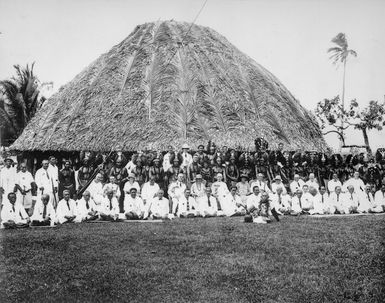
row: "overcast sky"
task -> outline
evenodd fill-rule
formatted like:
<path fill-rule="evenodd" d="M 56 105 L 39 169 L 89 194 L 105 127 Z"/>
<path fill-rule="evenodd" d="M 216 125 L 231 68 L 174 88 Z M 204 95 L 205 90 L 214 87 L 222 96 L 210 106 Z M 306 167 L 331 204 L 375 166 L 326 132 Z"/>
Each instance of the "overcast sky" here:
<path fill-rule="evenodd" d="M 195 23 L 208 26 L 223 35 L 239 49 L 272 72 L 286 86 L 305 108 L 313 110 L 320 99 L 333 97 L 341 93 L 342 81 L 342 69 L 333 66 L 326 51 L 332 45 L 330 41 L 338 32 L 345 32 L 348 38 L 349 47 L 357 51 L 359 57 L 349 59 L 347 66 L 346 91 L 346 100 L 356 98 L 363 107 L 371 100 L 383 101 L 385 92 L 385 0 L 379 0 L 219 0 L 209 0 Z M 17 64 L 23 65 L 35 61 L 35 71 L 41 81 L 53 81 L 55 89 L 69 81 L 93 60 L 129 35 L 136 25 L 151 21 L 162 20 L 193 21 L 205 0 L 64 0 L 0 0 L 0 79 L 9 78 L 14 72 L 12 65 Z M 372 147 L 385 146 L 385 132 L 373 131 L 370 135 Z M 346 143 L 363 144 L 360 132 L 352 131 Z M 333 148 L 338 146 L 337 139 L 327 135 L 326 140 Z"/>

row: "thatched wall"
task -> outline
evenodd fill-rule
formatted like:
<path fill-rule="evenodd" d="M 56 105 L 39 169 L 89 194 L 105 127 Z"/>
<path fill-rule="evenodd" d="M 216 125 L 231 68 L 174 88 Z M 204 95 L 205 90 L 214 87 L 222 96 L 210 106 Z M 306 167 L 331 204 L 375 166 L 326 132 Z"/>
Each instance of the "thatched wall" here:
<path fill-rule="evenodd" d="M 264 137 L 273 146 L 282 141 L 290 149 L 320 150 L 326 145 L 314 118 L 271 73 L 236 48 L 211 28 L 193 25 L 188 33 L 191 24 L 171 21 L 147 23 L 138 26 L 126 39 L 98 58 L 48 100 L 11 148 L 18 150 L 93 150 L 97 151 L 120 150 L 136 150 L 144 148 L 165 148 L 169 144 L 179 146 L 186 142 L 194 146 L 210 139 L 220 145 L 237 146 L 252 148 L 256 137 Z"/>

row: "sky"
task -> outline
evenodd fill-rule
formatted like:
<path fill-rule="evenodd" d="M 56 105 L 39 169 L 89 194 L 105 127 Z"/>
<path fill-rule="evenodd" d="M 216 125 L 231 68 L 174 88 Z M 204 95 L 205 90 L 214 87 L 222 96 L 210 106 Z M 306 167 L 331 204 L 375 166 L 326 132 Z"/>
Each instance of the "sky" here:
<path fill-rule="evenodd" d="M 239 49 L 274 74 L 308 110 L 314 110 L 318 101 L 341 94 L 342 86 L 342 67 L 338 68 L 330 61 L 327 49 L 333 46 L 330 40 L 340 32 L 347 34 L 349 47 L 358 53 L 358 58 L 348 58 L 346 77 L 346 100 L 357 99 L 361 107 L 365 107 L 370 100 L 385 101 L 385 58 L 383 54 L 385 47 L 385 0 L 208 0 L 197 19 L 196 24 L 210 27 L 224 36 Z M 160 20 L 171 20 L 193 22 L 206 0 L 64 0 L 0 0 L 0 80 L 10 78 L 14 73 L 13 64 L 25 65 L 35 62 L 35 71 L 41 82 L 54 82 L 54 91 L 72 79 L 84 68 L 100 55 L 106 52 L 129 35 L 138 24 Z M 385 146 L 385 131 L 370 131 L 369 137 L 372 148 Z M 347 133 L 346 144 L 363 144 L 362 134 L 356 130 L 352 130 Z M 338 148 L 338 139 L 332 135 L 328 135 L 324 138 L 331 147 Z"/>

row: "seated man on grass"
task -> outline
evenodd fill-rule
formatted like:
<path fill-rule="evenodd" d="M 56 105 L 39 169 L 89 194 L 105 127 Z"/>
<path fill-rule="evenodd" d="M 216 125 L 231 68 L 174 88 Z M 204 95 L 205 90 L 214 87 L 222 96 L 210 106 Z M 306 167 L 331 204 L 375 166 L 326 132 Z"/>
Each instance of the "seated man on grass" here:
<path fill-rule="evenodd" d="M 70 191 L 68 190 L 64 190 L 63 193 L 63 199 L 59 201 L 56 212 L 58 224 L 71 223 L 73 223 L 76 216 L 76 207 L 77 209 L 76 202 L 72 199 L 70 199 Z"/>
<path fill-rule="evenodd" d="M 145 210 L 145 206 L 142 199 L 137 195 L 137 189 L 133 186 L 130 190 L 130 194 L 125 196 L 124 203 L 124 208 L 125 216 L 127 220 L 135 220 L 144 219 L 146 211 Z"/>
<path fill-rule="evenodd" d="M 31 218 L 32 224 L 31 222 L 31 226 L 53 226 L 56 222 L 56 213 L 53 207 L 52 203 L 49 203 L 50 196 L 48 194 L 44 194 L 41 196 L 41 200 L 36 202 L 34 209 L 33 214 Z"/>
<path fill-rule="evenodd" d="M 275 209 L 277 213 L 281 215 L 284 214 L 290 214 L 290 197 L 288 194 L 284 194 L 282 187 L 278 187 L 276 193 L 271 195 L 272 205 L 271 204 L 272 209 Z"/>
<path fill-rule="evenodd" d="M 167 219 L 169 218 L 169 214 L 170 208 L 168 199 L 164 197 L 164 192 L 161 188 L 158 192 L 156 197 L 150 200 L 148 211 L 149 214 L 149 218 L 154 219 Z"/>
<path fill-rule="evenodd" d="M 230 217 L 233 216 L 238 216 L 245 215 L 246 213 L 246 208 L 245 210 L 246 205 L 244 205 L 241 198 L 237 193 L 237 188 L 236 186 L 232 186 L 228 195 L 222 199 L 221 203 L 221 207 L 225 215 Z"/>
<path fill-rule="evenodd" d="M 261 223 L 263 224 L 272 222 L 271 221 L 270 216 L 272 212 L 271 211 L 270 205 L 271 201 L 267 192 L 262 192 L 258 207 L 252 207 L 248 210 L 249 214 L 245 215 L 244 221 L 246 222 Z M 275 216 L 273 217 L 275 217 L 278 222 L 280 220 Z"/>
<path fill-rule="evenodd" d="M 385 183 L 383 183 L 380 190 L 377 191 L 374 196 L 374 205 L 371 212 L 376 213 L 380 213 L 385 211 Z"/>
<path fill-rule="evenodd" d="M 91 196 L 90 192 L 86 190 L 83 194 L 81 200 L 80 198 L 77 202 L 76 215 L 75 222 L 78 223 L 85 221 L 92 221 L 98 219 L 98 213 L 96 205 L 94 201 L 91 197 Z"/>
<path fill-rule="evenodd" d="M 342 195 L 342 206 L 343 210 L 342 211 L 346 214 L 353 213 L 357 213 L 358 211 L 359 201 L 359 197 L 355 191 L 355 190 L 354 186 L 350 185 L 347 188 L 347 192 Z"/>
<path fill-rule="evenodd" d="M 372 208 L 373 209 L 375 204 L 373 195 L 371 191 L 371 186 L 367 184 L 365 187 L 365 190 L 359 194 L 359 205 L 357 209 L 358 212 L 361 213 L 367 213 L 372 212 Z"/>
<path fill-rule="evenodd" d="M 114 197 L 114 193 L 112 190 L 108 190 L 110 191 L 107 191 L 106 196 L 102 201 L 100 208 L 100 219 L 104 221 L 115 221 L 118 219 L 119 213 L 119 205 L 118 201 L 116 197 Z"/>
<path fill-rule="evenodd" d="M 197 204 L 197 209 L 198 213 L 197 214 L 198 216 L 207 217 L 211 217 L 220 216 L 220 214 L 223 211 L 219 211 L 218 206 L 218 200 L 213 194 L 212 196 L 212 191 L 210 186 L 205 187 L 205 195 L 203 196 L 198 200 L 196 200 Z"/>
<path fill-rule="evenodd" d="M 192 218 L 196 216 L 197 214 L 196 207 L 196 203 L 195 199 L 191 196 L 191 192 L 190 189 L 186 188 L 184 192 L 184 195 L 178 199 L 178 203 L 177 204 L 173 204 L 173 213 L 182 218 Z"/>
<path fill-rule="evenodd" d="M 296 194 L 292 197 L 291 202 L 290 215 L 300 215 L 302 212 L 302 197 L 303 193 L 302 190 L 298 189 L 295 193 Z"/>
<path fill-rule="evenodd" d="M 14 228 L 22 228 L 29 227 L 30 219 L 23 206 L 20 202 L 16 203 L 17 197 L 14 192 L 10 192 L 7 196 L 8 200 L 7 202 L 3 201 L 3 207 L 1 211 L 1 228 L 11 229 Z"/>

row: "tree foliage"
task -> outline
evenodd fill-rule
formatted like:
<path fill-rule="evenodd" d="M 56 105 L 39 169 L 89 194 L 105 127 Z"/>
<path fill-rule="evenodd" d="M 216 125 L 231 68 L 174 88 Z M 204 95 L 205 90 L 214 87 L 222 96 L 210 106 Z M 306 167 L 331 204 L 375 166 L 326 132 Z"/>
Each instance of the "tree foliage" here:
<path fill-rule="evenodd" d="M 3 138 L 6 144 L 12 143 L 21 133 L 28 123 L 36 113 L 37 109 L 41 107 L 46 98 L 40 97 L 39 80 L 33 73 L 34 63 L 30 66 L 27 64 L 24 68 L 19 65 L 14 65 L 17 74 L 11 78 L 12 79 L 0 81 L 0 88 L 1 92 L 0 99 L 0 115 L 2 119 L 0 126 L 3 132 Z"/>
<path fill-rule="evenodd" d="M 336 133 L 343 139 L 343 131 L 350 127 L 354 127 L 354 128 L 362 131 L 366 147 L 369 153 L 371 151 L 366 131 L 375 129 L 378 130 L 382 130 L 385 123 L 384 119 L 385 113 L 385 102 L 381 103 L 377 101 L 370 101 L 367 107 L 360 109 L 359 105 L 356 99 L 351 100 L 349 108 L 345 109 L 342 106 L 338 95 L 331 99 L 325 99 L 319 102 L 315 111 L 316 116 L 319 120 L 321 128 L 324 129 L 330 125 L 333 129 L 323 134 Z"/>

